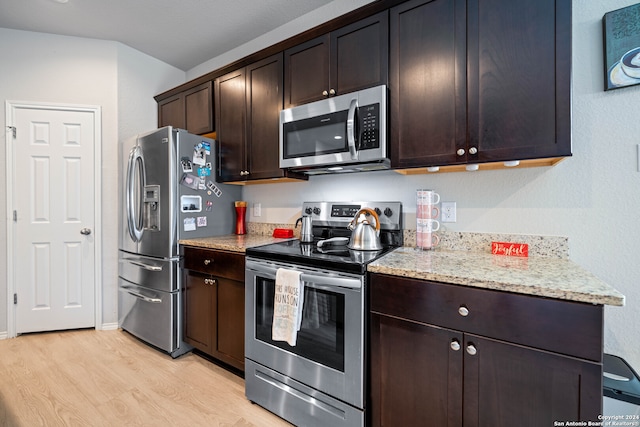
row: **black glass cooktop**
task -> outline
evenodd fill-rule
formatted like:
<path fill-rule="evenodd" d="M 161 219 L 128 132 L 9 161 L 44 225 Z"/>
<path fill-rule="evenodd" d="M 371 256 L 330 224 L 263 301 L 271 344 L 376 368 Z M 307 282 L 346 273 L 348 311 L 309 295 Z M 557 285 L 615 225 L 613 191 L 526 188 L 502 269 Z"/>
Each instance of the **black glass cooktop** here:
<path fill-rule="evenodd" d="M 365 273 L 367 264 L 394 249 L 394 247 L 389 246 L 377 251 L 361 251 L 348 249 L 346 245 L 325 245 L 320 248 L 317 247 L 316 240 L 312 243 L 303 243 L 298 240 L 285 241 L 246 249 L 246 255 L 257 258 L 306 266 L 361 274 Z"/>

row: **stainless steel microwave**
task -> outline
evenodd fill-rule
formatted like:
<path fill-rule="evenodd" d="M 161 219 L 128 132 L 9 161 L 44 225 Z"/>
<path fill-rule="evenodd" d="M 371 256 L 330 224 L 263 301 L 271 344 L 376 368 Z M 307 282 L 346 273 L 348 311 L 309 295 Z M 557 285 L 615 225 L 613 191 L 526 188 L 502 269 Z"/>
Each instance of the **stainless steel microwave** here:
<path fill-rule="evenodd" d="M 383 85 L 343 95 L 283 110 L 280 114 L 280 167 L 313 174 L 364 171 L 388 169 L 390 165 L 387 147 L 387 88 Z"/>

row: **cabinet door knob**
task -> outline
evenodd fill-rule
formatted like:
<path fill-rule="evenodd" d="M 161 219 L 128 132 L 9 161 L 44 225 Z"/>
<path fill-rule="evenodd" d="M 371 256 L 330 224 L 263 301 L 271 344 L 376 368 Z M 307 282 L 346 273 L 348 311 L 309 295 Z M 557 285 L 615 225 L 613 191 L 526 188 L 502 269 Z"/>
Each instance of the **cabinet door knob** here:
<path fill-rule="evenodd" d="M 469 344 L 466 349 L 467 353 L 472 356 L 477 354 L 477 350 L 475 346 L 473 344 Z"/>
<path fill-rule="evenodd" d="M 463 156 L 465 154 L 465 150 L 461 148 L 462 149 L 458 149 L 456 153 L 459 156 Z"/>
<path fill-rule="evenodd" d="M 455 351 L 459 351 L 461 347 L 459 341 L 455 339 L 453 339 L 450 344 L 450 348 Z"/>
<path fill-rule="evenodd" d="M 460 306 L 458 310 L 458 312 L 461 316 L 465 317 L 469 315 L 469 311 L 467 307 L 463 306 Z"/>
<path fill-rule="evenodd" d="M 329 94 L 331 95 L 335 95 L 336 93 L 337 92 L 333 89 L 330 89 Z"/>
<path fill-rule="evenodd" d="M 329 92 L 328 94 L 328 91 L 324 90 L 322 93 L 323 96 L 328 96 Z"/>
<path fill-rule="evenodd" d="M 205 259 L 204 261 L 204 265 L 209 265 L 211 262 L 211 260 L 209 259 Z"/>
<path fill-rule="evenodd" d="M 470 147 L 469 150 L 469 154 L 473 155 L 477 154 L 478 151 L 476 147 Z"/>

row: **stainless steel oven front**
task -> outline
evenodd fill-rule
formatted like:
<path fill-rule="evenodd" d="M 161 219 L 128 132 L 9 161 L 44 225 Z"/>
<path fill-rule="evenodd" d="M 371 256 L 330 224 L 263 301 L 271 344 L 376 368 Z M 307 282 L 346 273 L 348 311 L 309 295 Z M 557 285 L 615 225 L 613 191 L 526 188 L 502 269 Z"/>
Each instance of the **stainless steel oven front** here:
<path fill-rule="evenodd" d="M 290 264 L 247 257 L 246 263 L 245 384 L 247 398 L 297 425 L 314 426 L 364 426 L 364 275 L 323 270 Z M 279 267 L 300 271 L 305 293 L 301 327 L 298 332 L 296 346 L 291 346 L 283 341 L 271 340 L 276 272 Z"/>

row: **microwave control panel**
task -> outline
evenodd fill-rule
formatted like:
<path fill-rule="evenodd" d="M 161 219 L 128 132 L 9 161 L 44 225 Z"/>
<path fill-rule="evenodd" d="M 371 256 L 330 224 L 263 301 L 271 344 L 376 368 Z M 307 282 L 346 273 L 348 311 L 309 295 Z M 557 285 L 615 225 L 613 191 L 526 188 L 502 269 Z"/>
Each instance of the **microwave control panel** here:
<path fill-rule="evenodd" d="M 360 132 L 359 145 L 359 150 L 380 148 L 380 132 L 379 125 L 380 121 L 379 119 L 380 103 L 363 106 L 358 109 L 359 115 Z"/>

